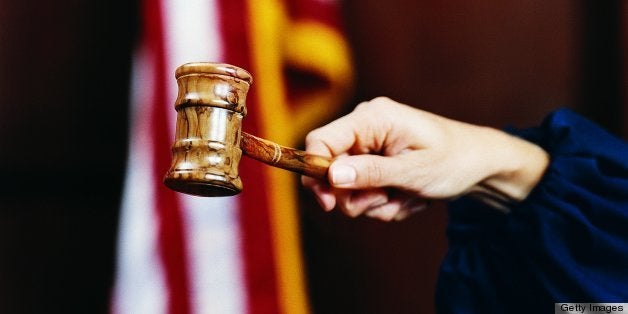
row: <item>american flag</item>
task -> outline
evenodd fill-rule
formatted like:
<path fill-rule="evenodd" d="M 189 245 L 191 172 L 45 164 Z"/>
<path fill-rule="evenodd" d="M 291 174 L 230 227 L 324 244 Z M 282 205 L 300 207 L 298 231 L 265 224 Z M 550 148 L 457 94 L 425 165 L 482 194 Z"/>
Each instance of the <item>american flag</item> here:
<path fill-rule="evenodd" d="M 142 34 L 134 58 L 130 144 L 119 231 L 116 278 L 111 304 L 111 313 L 306 313 L 310 311 L 300 244 L 295 175 L 243 158 L 239 168 L 245 190 L 237 197 L 203 198 L 184 195 L 168 190 L 162 183 L 163 176 L 170 165 L 170 146 L 174 139 L 176 84 L 173 71 L 181 64 L 200 61 L 225 62 L 244 68 L 253 74 L 254 83 L 247 99 L 248 114 L 243 123 L 245 131 L 291 147 L 300 143 L 306 131 L 334 115 L 351 90 L 352 74 L 349 49 L 341 31 L 338 2 L 318 0 L 187 0 L 144 0 L 142 4 Z"/>

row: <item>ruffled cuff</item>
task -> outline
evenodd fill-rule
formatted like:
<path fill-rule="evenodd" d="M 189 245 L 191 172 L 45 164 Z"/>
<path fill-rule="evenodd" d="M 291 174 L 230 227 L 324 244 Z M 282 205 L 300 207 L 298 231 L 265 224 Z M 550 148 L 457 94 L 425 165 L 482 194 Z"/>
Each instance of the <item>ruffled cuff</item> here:
<path fill-rule="evenodd" d="M 540 182 L 525 200 L 516 206 L 513 210 L 524 209 L 538 202 L 543 203 L 546 198 L 559 199 L 566 204 L 574 205 L 584 212 L 589 213 L 604 208 L 619 210 L 620 214 L 628 215 L 628 144 L 617 138 L 590 121 L 567 109 L 562 109 L 555 112 L 546 118 L 540 127 L 518 131 L 510 132 L 538 145 L 548 152 L 550 156 L 550 163 L 546 172 Z"/>
<path fill-rule="evenodd" d="M 519 251 L 530 255 L 526 257 L 526 265 L 558 303 L 577 300 L 592 302 L 628 302 L 628 273 L 625 268 L 628 263 L 628 144 L 589 121 L 569 110 L 563 109 L 549 115 L 540 127 L 513 133 L 539 145 L 549 153 L 551 160 L 545 175 L 528 197 L 522 202 L 513 206 L 507 225 L 510 235 Z"/>

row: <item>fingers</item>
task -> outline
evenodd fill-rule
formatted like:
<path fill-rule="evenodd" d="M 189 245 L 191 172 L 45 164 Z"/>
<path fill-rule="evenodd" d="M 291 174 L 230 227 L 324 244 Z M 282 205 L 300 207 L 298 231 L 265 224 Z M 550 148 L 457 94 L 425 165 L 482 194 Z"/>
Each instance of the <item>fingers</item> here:
<path fill-rule="evenodd" d="M 336 196 L 337 198 L 337 203 L 342 212 L 351 217 L 357 217 L 361 215 L 365 212 L 371 209 L 381 207 L 389 202 L 388 194 L 386 190 L 382 189 L 372 189 L 368 190 L 337 190 Z"/>
<path fill-rule="evenodd" d="M 329 157 L 334 157 L 346 152 L 352 147 L 356 140 L 354 131 L 355 127 L 352 118 L 349 116 L 345 116 L 325 126 L 310 132 L 306 137 L 305 141 L 306 151 L 311 154 Z"/>
<path fill-rule="evenodd" d="M 388 194 L 386 190 L 382 189 L 357 190 L 335 189 L 328 184 L 308 177 L 303 176 L 301 180 L 303 185 L 311 190 L 319 204 L 325 211 L 330 211 L 338 206 L 343 213 L 351 217 L 355 217 L 359 216 L 370 209 L 378 207 L 388 202 Z"/>
<path fill-rule="evenodd" d="M 384 221 L 390 221 L 394 219 L 399 213 L 403 212 L 398 202 L 391 202 L 369 210 L 365 214 L 367 217 L 377 219 Z"/>
<path fill-rule="evenodd" d="M 372 151 L 380 151 L 390 129 L 391 120 L 387 118 L 389 111 L 401 105 L 387 98 L 380 97 L 367 102 L 359 104 L 354 111 L 322 127 L 310 132 L 305 139 L 306 149 L 307 153 L 330 157 L 335 157 L 357 149 L 361 153 Z"/>
<path fill-rule="evenodd" d="M 428 201 L 402 192 L 380 188 L 363 190 L 336 189 L 325 183 L 305 176 L 301 178 L 303 185 L 309 188 L 314 194 L 321 207 L 326 211 L 330 211 L 337 207 L 346 215 L 352 217 L 357 217 L 362 215 L 384 221 L 399 221 L 405 219 L 418 212 L 424 209 L 428 206 Z"/>
<path fill-rule="evenodd" d="M 329 211 L 337 207 L 348 216 L 356 217 L 366 213 L 368 216 L 384 220 L 403 219 L 419 209 L 419 204 L 409 200 L 419 194 L 415 192 L 419 187 L 412 178 L 416 177 L 418 165 L 410 158 L 403 152 L 426 148 L 425 144 L 415 138 L 417 133 L 429 133 L 424 126 L 430 125 L 418 110 L 395 102 L 387 98 L 380 97 L 358 105 L 353 112 L 309 133 L 306 139 L 306 151 L 310 154 L 336 158 L 329 168 L 328 182 L 302 177 L 302 183 L 314 193 L 318 202 L 324 210 Z M 396 188 L 409 193 L 404 197 L 390 196 L 390 188 Z M 416 124 L 423 126 L 417 129 Z"/>
<path fill-rule="evenodd" d="M 322 181 L 305 176 L 302 176 L 301 179 L 303 186 L 311 190 L 320 206 L 326 211 L 332 211 L 336 206 L 336 197 L 331 189 L 330 185 Z"/>
<path fill-rule="evenodd" d="M 399 221 L 407 218 L 425 209 L 428 205 L 428 201 L 405 194 L 392 192 L 388 192 L 382 189 L 374 189 L 367 192 L 363 191 L 356 191 L 346 196 L 338 196 L 338 202 L 344 213 L 352 217 L 356 217 L 363 214 L 368 217 L 378 219 L 384 221 Z"/>
<path fill-rule="evenodd" d="M 419 212 L 424 210 L 429 207 L 431 201 L 427 200 L 418 198 L 413 198 L 408 200 L 402 205 L 400 210 L 396 214 L 393 218 L 394 220 L 399 221 L 403 220 Z"/>

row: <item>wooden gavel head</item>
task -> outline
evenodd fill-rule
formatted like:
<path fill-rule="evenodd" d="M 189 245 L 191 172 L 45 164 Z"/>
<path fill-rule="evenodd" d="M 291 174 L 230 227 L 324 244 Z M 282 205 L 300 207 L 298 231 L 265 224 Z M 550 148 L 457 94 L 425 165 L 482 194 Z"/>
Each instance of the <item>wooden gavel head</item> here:
<path fill-rule="evenodd" d="M 177 113 L 175 139 L 172 149 L 172 164 L 165 177 L 164 182 L 167 187 L 183 193 L 202 196 L 223 196 L 234 195 L 242 191 L 242 182 L 238 173 L 238 165 L 242 155 L 240 147 L 240 137 L 242 119 L 246 114 L 245 98 L 253 78 L 247 71 L 231 65 L 214 63 L 189 63 L 181 66 L 175 71 L 178 87 L 178 95 L 174 105 Z"/>
<path fill-rule="evenodd" d="M 270 165 L 321 179 L 326 178 L 330 160 L 324 157 L 310 155 L 298 150 L 281 146 L 277 144 L 254 136 L 241 131 L 242 120 L 246 114 L 246 96 L 252 81 L 252 75 L 241 68 L 227 64 L 215 63 L 189 63 L 181 66 L 175 71 L 178 87 L 178 95 L 174 105 L 177 113 L 175 139 L 172 149 L 172 163 L 164 178 L 164 184 L 175 191 L 198 196 L 231 196 L 241 192 L 243 185 L 238 172 L 238 165 L 243 154 Z"/>

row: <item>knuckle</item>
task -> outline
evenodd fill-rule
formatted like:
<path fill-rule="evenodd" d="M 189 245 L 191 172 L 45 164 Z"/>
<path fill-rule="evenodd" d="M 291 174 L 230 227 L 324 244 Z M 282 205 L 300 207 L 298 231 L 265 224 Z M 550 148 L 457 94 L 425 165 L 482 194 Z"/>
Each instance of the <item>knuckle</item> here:
<path fill-rule="evenodd" d="M 305 140 L 305 150 L 307 153 L 324 156 L 330 155 L 332 153 L 329 146 L 326 142 L 330 139 L 322 129 L 318 129 L 313 131 L 306 135 Z"/>
<path fill-rule="evenodd" d="M 322 129 L 319 128 L 312 131 L 307 134 L 305 138 L 305 146 L 307 151 L 309 151 L 313 149 L 319 149 L 320 145 L 325 143 L 325 135 Z"/>
<path fill-rule="evenodd" d="M 361 102 L 355 107 L 352 113 L 354 115 L 362 114 L 363 112 L 368 111 L 369 111 L 369 102 Z"/>
<path fill-rule="evenodd" d="M 383 96 L 379 96 L 377 97 L 373 98 L 371 102 L 375 105 L 384 105 L 392 101 L 389 97 Z"/>
<path fill-rule="evenodd" d="M 305 140 L 306 147 L 311 145 L 316 142 L 320 141 L 320 137 L 319 133 L 320 133 L 318 129 L 311 131 L 306 135 Z"/>
<path fill-rule="evenodd" d="M 391 113 L 396 102 L 389 98 L 384 96 L 380 96 L 368 101 L 360 103 L 354 110 L 355 119 L 361 123 L 380 130 L 386 130 L 390 129 L 390 125 L 399 118 Z"/>
<path fill-rule="evenodd" d="M 374 158 L 370 158 L 366 165 L 365 184 L 371 187 L 378 187 L 384 185 L 385 176 L 386 172 L 384 170 L 379 164 L 380 163 L 375 162 Z"/>
<path fill-rule="evenodd" d="M 357 105 L 355 109 L 357 111 L 366 111 L 379 110 L 384 106 L 392 101 L 390 98 L 384 96 L 380 96 L 367 101 L 363 102 Z"/>

